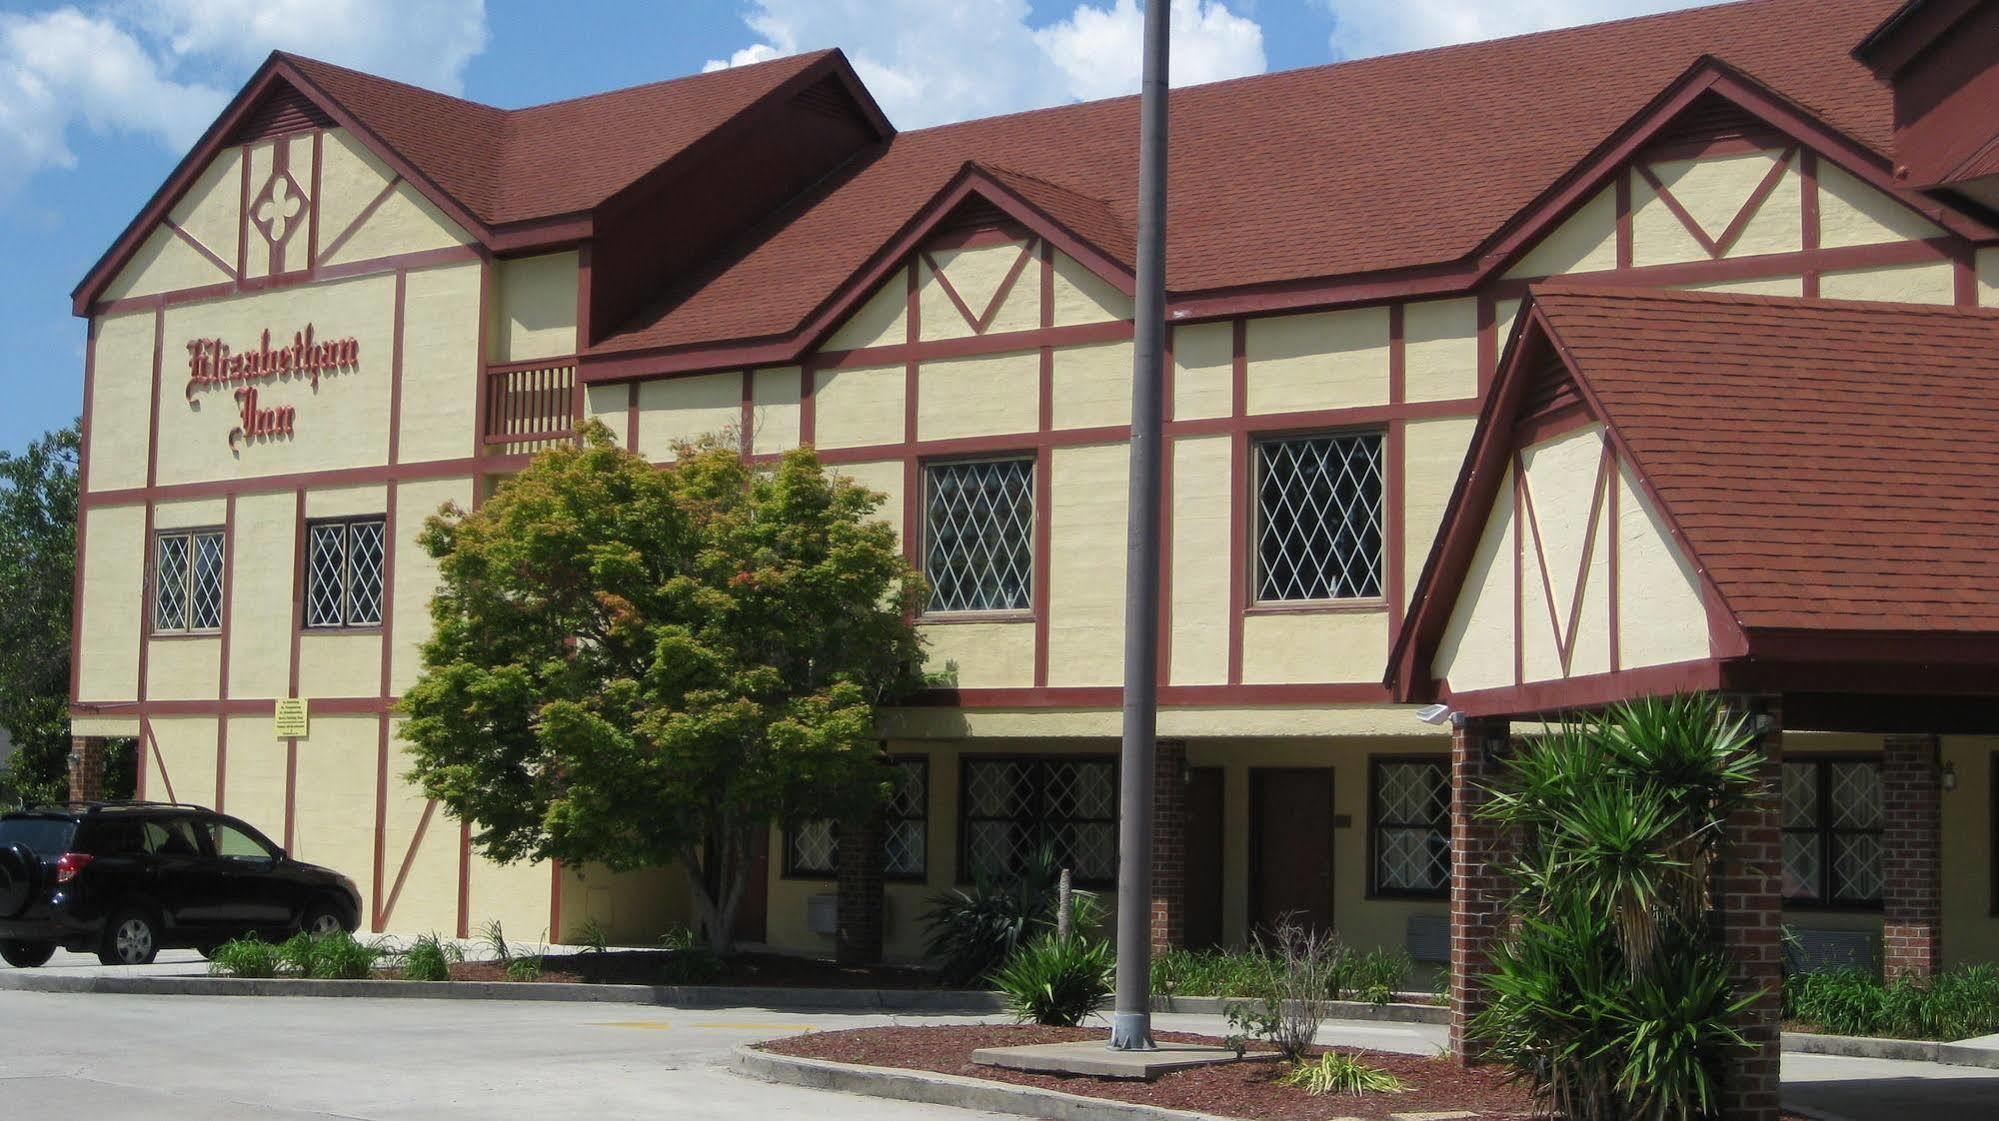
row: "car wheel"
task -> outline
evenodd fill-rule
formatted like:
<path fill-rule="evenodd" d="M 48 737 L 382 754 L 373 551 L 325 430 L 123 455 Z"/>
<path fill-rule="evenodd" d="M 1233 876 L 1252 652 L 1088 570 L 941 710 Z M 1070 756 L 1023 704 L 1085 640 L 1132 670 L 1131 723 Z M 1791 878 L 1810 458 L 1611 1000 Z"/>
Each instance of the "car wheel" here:
<path fill-rule="evenodd" d="M 299 929 L 316 938 L 346 931 L 346 926 L 339 909 L 329 903 L 322 901 L 308 906 Z"/>
<path fill-rule="evenodd" d="M 159 930 L 156 919 L 147 911 L 128 908 L 117 911 L 106 925 L 98 955 L 101 963 L 107 965 L 147 965 L 155 959 L 159 948 Z"/>
<path fill-rule="evenodd" d="M 38 942 L 7 939 L 0 939 L 0 959 L 16 968 L 36 968 L 48 962 L 57 948 L 53 942 Z"/>

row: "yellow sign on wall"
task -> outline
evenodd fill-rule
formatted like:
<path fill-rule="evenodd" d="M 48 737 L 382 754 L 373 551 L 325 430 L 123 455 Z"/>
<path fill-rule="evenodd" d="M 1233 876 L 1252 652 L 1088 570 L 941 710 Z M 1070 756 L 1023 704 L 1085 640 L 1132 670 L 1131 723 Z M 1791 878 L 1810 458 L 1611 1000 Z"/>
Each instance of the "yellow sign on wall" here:
<path fill-rule="evenodd" d="M 307 700 L 302 698 L 285 698 L 275 701 L 274 724 L 274 733 L 277 738 L 306 738 L 309 734 L 309 716 Z"/>

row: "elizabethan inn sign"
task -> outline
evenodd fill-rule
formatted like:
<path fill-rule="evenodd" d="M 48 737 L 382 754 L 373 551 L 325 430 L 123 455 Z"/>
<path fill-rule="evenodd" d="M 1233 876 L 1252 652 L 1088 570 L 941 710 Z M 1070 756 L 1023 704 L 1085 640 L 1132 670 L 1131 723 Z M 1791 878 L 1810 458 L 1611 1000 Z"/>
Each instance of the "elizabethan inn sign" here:
<path fill-rule="evenodd" d="M 354 337 L 316 341 L 314 325 L 308 323 L 303 330 L 294 333 L 291 344 L 272 347 L 270 330 L 263 331 L 255 349 L 237 352 L 220 338 L 196 339 L 187 342 L 189 377 L 185 391 L 188 402 L 197 407 L 196 392 L 209 387 L 236 385 L 234 396 L 239 412 L 239 424 L 227 436 L 230 449 L 239 451 L 250 441 L 294 434 L 295 406 L 287 404 L 265 407 L 260 404 L 258 384 L 280 379 L 308 381 L 315 393 L 321 376 L 358 367 L 360 343 Z"/>

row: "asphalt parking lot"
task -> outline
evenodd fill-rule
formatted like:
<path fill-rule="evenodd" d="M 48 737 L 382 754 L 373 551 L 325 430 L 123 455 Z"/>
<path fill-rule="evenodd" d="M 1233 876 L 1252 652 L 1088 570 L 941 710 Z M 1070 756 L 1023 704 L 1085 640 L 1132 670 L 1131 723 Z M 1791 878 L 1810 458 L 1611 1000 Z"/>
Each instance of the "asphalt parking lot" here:
<path fill-rule="evenodd" d="M 751 1121 L 806 1115 L 817 1121 L 904 1121 L 985 1117 L 993 1115 L 764 1084 L 735 1075 L 723 1066 L 739 1044 L 796 1032 L 891 1024 L 972 1022 L 980 1017 L 665 1008 L 605 1003 L 92 995 L 0 991 L 0 1117 L 127 1117 L 155 1121 L 285 1121 L 328 1117 L 369 1121 L 559 1121 L 650 1116 Z M 1786 1055 L 1786 1104 L 1835 1121 L 1987 1121 L 1999 1114 L 1999 1070 Z M 1323 1043 L 1432 1054 L 1444 1042 L 1441 1026 L 1340 1022 L 1326 1026 Z M 1220 1033 L 1217 1017 L 1164 1015 L 1160 1028 Z M 203 964 L 191 954 L 171 953 L 145 972 L 197 972 Z M 51 967 L 60 972 L 97 972 L 92 959 L 61 954 Z"/>

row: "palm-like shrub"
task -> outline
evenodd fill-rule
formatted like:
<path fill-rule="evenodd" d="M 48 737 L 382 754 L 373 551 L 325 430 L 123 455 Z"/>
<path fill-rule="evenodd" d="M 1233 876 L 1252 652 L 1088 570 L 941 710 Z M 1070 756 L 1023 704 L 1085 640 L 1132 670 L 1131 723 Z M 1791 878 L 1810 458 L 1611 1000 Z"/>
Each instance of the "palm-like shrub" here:
<path fill-rule="evenodd" d="M 1489 1007 L 1474 1020 L 1473 1033 L 1489 1054 L 1514 1066 L 1545 1109 L 1574 1121 L 1684 1121 L 1712 1113 L 1718 1100 L 1720 1068 L 1732 1050 L 1749 1046 L 1730 1022 L 1760 994 L 1733 992 L 1713 924 L 1712 869 L 1724 851 L 1726 816 L 1764 797 L 1754 736 L 1709 696 L 1634 701 L 1529 738 L 1507 762 L 1507 775 L 1483 812 L 1518 836 L 1518 855 L 1508 869 L 1515 883 L 1513 934 L 1493 954 Z"/>
<path fill-rule="evenodd" d="M 980 982 L 1013 957 L 1016 950 L 1043 932 L 1056 930 L 1060 869 L 1053 848 L 1045 847 L 1019 870 L 1002 876 L 980 876 L 969 890 L 959 888 L 933 898 L 923 918 L 927 934 L 926 953 L 939 964 L 942 983 L 958 987 Z M 1102 922 L 1102 908 L 1093 892 L 1074 891 L 1071 904 L 1071 929 L 1078 934 L 1088 933 Z"/>
<path fill-rule="evenodd" d="M 1091 938 L 1045 936 L 1019 948 L 1012 957 L 990 977 L 993 983 L 1005 996 L 1008 1010 L 1021 1020 L 1052 1026 L 1075 1026 L 1103 1006 L 1112 992 L 1115 958 L 1110 943 Z"/>

